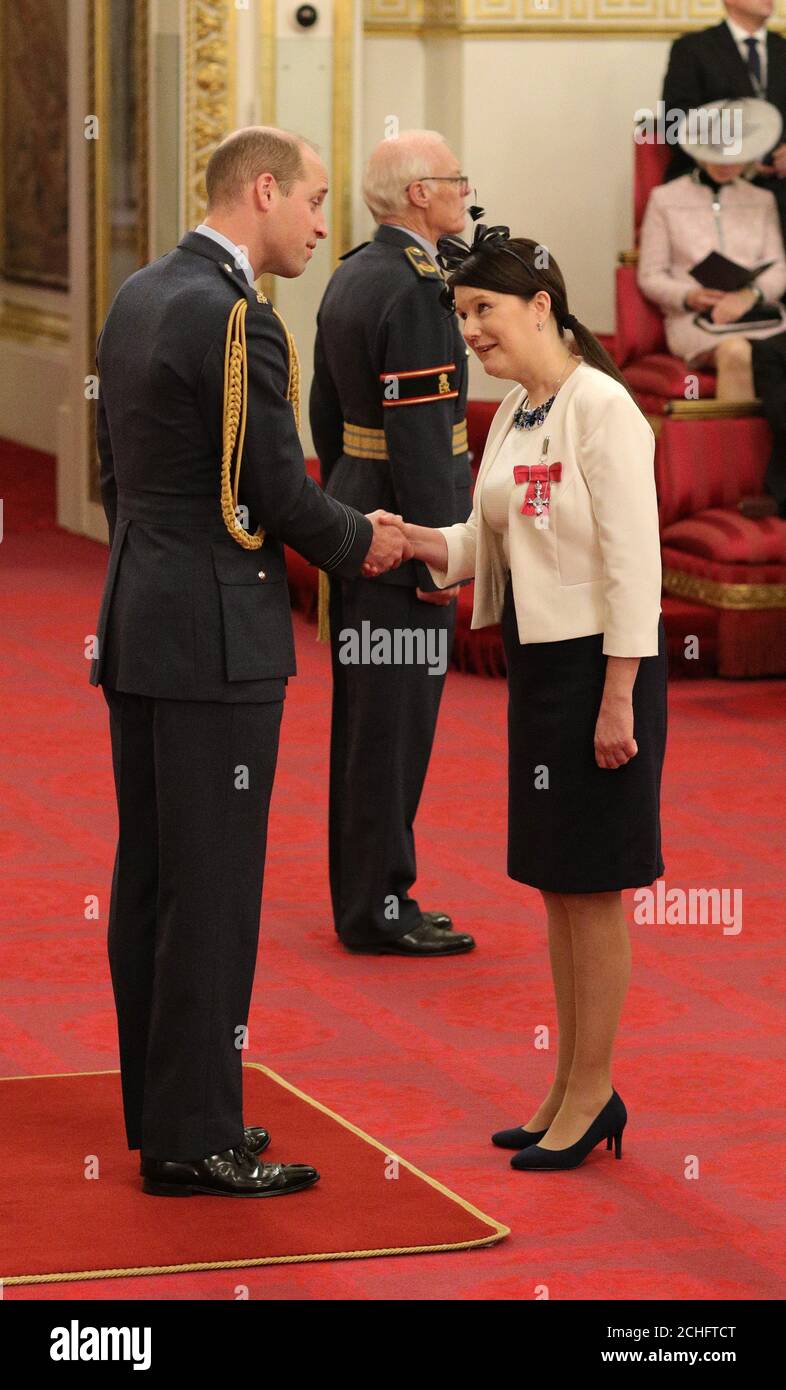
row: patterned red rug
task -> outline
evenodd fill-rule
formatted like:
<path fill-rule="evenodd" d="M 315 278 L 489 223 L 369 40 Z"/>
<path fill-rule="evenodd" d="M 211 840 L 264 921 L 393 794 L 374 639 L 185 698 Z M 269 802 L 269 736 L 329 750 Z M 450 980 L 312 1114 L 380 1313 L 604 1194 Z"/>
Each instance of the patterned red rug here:
<path fill-rule="evenodd" d="M 786 1161 L 782 1002 L 786 988 L 783 897 L 786 832 L 786 681 L 685 680 L 673 685 L 663 790 L 664 878 L 667 888 L 725 887 L 742 893 L 742 930 L 733 936 L 713 922 L 636 924 L 630 911 L 634 968 L 617 1047 L 614 1081 L 630 1112 L 622 1162 L 598 1149 L 580 1169 L 566 1174 L 517 1175 L 488 1140 L 492 1130 L 527 1119 L 544 1096 L 552 1077 L 554 1013 L 540 896 L 506 878 L 506 683 L 452 672 L 447 679 L 435 748 L 417 823 L 420 900 L 476 934 L 478 950 L 455 959 L 425 962 L 348 955 L 337 945 L 330 918 L 326 870 L 330 657 L 301 616 L 295 617 L 299 675 L 289 683 L 271 817 L 259 959 L 251 1011 L 249 1054 L 511 1228 L 508 1240 L 452 1258 L 439 1254 L 301 1263 L 247 1270 L 242 1279 L 258 1300 L 471 1300 L 782 1299 L 786 1224 L 778 1180 Z M 57 530 L 14 529 L 0 550 L 0 1076 L 116 1069 L 118 1042 L 104 938 L 116 828 L 106 710 L 102 695 L 88 686 L 84 638 L 94 630 L 107 556 L 105 547 Z M 87 1280 L 67 1286 L 74 1298 L 232 1299 L 233 1271 L 208 1270 L 159 1276 Z M 8 1287 L 5 1298 L 62 1299 L 62 1284 Z M 53 1224 L 61 1209 L 52 1184 L 39 1197 Z M 41 1132 L 57 1164 L 58 1130 L 41 1115 Z M 552 1051 L 534 1045 L 544 1024 L 552 1030 Z M 98 894 L 99 919 L 85 917 L 85 898 Z M 15 1179 L 6 1168 L 5 1200 L 13 1203 Z M 0 451 L 0 497 L 10 494 Z"/>

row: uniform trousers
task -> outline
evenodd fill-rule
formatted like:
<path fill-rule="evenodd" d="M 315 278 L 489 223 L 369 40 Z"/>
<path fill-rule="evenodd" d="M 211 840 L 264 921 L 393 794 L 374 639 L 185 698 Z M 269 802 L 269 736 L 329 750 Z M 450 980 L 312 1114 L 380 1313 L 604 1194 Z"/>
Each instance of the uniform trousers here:
<path fill-rule="evenodd" d="M 374 631 L 402 632 L 423 632 L 421 652 L 442 653 L 449 664 L 454 634 L 456 603 L 441 607 L 418 600 L 414 587 L 364 580 L 330 579 L 330 619 L 333 683 L 330 771 L 329 846 L 330 883 L 335 931 L 347 946 L 374 946 L 406 934 L 421 923 L 421 909 L 409 891 L 417 876 L 413 826 L 431 754 L 445 674 L 431 674 L 428 662 L 343 664 L 339 653 L 348 649 L 341 633 L 362 632 L 365 623 L 373 645 Z"/>
<path fill-rule="evenodd" d="M 108 953 L 117 1014 L 123 1103 L 128 1147 L 160 1159 L 195 1160 L 240 1144 L 243 1138 L 242 1049 L 256 962 L 269 804 L 275 769 L 283 703 L 227 703 L 160 699 L 103 688 L 109 711 L 119 827 L 108 928 Z"/>

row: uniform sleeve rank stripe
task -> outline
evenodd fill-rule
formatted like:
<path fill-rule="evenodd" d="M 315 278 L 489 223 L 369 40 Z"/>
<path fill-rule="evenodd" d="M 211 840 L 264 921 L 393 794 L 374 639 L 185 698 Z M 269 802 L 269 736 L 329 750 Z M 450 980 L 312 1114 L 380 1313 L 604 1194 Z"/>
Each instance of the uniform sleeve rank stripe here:
<path fill-rule="evenodd" d="M 454 371 L 456 366 L 455 362 L 449 362 L 449 363 L 427 368 L 417 369 L 410 371 L 397 371 L 382 373 L 379 374 L 381 380 L 386 382 L 390 380 L 425 376 L 430 374 Z"/>
<path fill-rule="evenodd" d="M 408 398 L 400 398 L 397 400 L 389 400 L 383 401 L 383 407 L 403 406 L 429 402 L 446 400 L 458 397 L 458 390 L 453 390 L 440 394 L 424 395 Z"/>
<path fill-rule="evenodd" d="M 447 400 L 458 396 L 458 383 L 455 363 L 448 363 L 440 366 L 415 370 L 381 374 L 380 379 L 382 386 L 382 407 L 421 403 L 436 400 Z"/>
<path fill-rule="evenodd" d="M 320 566 L 326 572 L 336 568 L 350 551 L 355 539 L 357 531 L 357 522 L 353 511 L 344 507 L 347 524 L 347 528 L 343 540 L 332 556 Z"/>

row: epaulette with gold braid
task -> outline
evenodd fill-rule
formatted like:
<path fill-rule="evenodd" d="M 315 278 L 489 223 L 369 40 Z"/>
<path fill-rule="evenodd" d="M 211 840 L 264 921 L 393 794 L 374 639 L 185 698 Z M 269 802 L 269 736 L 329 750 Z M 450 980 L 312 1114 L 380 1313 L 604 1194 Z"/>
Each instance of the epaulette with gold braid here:
<path fill-rule="evenodd" d="M 265 533 L 261 525 L 253 535 L 245 530 L 237 517 L 240 471 L 247 416 L 248 392 L 248 368 L 245 323 L 248 301 L 244 296 L 236 301 L 230 313 L 226 333 L 222 433 L 221 508 L 224 522 L 232 538 L 245 549 L 258 550 L 264 542 Z M 273 309 L 282 325 L 287 342 L 288 356 L 288 374 L 287 397 L 292 404 L 297 428 L 300 429 L 300 369 L 297 351 L 293 338 L 277 311 Z M 231 473 L 234 456 L 234 479 Z"/>

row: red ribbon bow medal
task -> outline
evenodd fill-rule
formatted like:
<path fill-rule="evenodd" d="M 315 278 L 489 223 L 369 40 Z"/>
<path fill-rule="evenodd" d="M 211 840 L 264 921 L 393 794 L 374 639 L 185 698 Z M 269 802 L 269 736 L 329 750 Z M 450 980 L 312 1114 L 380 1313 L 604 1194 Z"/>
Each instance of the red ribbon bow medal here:
<path fill-rule="evenodd" d="M 520 514 L 535 517 L 535 525 L 540 529 L 549 529 L 549 511 L 551 496 L 551 483 L 561 481 L 562 467 L 561 462 L 545 463 L 550 439 L 545 437 L 541 454 L 541 459 L 536 465 L 514 465 L 514 480 L 517 485 L 527 483 L 527 490 L 520 510 Z"/>

